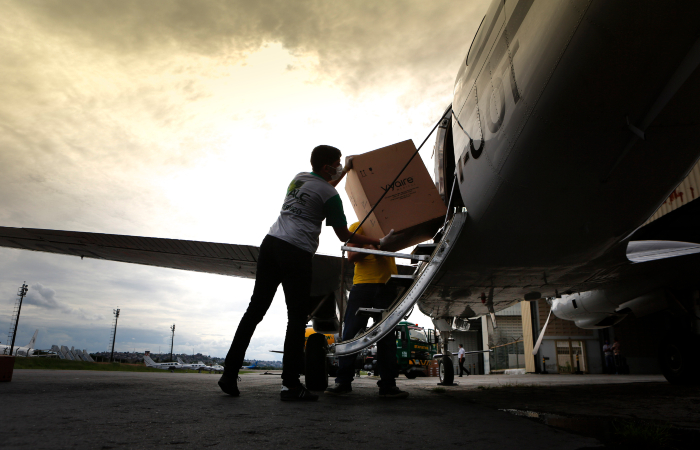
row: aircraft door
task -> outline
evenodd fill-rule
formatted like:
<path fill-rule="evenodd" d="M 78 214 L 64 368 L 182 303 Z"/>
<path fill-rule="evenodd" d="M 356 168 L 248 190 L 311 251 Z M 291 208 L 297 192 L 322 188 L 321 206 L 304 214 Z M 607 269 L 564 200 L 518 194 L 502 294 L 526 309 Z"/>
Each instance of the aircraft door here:
<path fill-rule="evenodd" d="M 456 172 L 452 126 L 451 107 L 448 108 L 443 116 L 445 117 L 438 126 L 434 148 L 434 174 L 436 187 L 445 205 L 448 205 L 453 184 L 456 176 Z M 455 187 L 455 194 L 452 201 L 452 206 L 462 205 L 458 187 Z"/>

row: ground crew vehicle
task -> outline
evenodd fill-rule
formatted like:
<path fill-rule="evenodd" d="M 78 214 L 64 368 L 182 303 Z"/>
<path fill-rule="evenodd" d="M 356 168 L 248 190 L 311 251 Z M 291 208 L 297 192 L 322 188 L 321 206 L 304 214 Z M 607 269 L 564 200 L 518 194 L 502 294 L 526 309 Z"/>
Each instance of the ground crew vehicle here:
<path fill-rule="evenodd" d="M 398 370 L 398 374 L 405 374 L 407 378 L 412 379 L 418 376 L 427 376 L 429 367 L 437 350 L 435 330 L 427 330 L 411 322 L 401 321 L 395 328 L 395 333 L 397 350 L 396 355 Z M 376 345 L 362 352 L 356 363 L 356 368 L 377 373 Z"/>
<path fill-rule="evenodd" d="M 395 328 L 397 348 L 397 361 L 399 369 L 399 373 L 405 374 L 407 378 L 413 379 L 418 376 L 427 376 L 428 372 L 428 368 L 437 352 L 437 348 L 435 330 L 430 329 L 426 330 L 416 324 L 402 320 Z"/>

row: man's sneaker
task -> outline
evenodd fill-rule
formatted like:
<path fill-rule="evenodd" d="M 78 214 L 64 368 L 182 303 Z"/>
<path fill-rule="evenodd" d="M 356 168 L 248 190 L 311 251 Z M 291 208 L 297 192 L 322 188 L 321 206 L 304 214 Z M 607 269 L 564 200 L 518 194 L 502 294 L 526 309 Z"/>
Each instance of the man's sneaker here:
<path fill-rule="evenodd" d="M 409 393 L 401 390 L 395 386 L 391 386 L 393 387 L 380 388 L 379 392 L 379 396 L 385 398 L 407 398 L 409 395 Z"/>
<path fill-rule="evenodd" d="M 281 401 L 318 401 L 318 395 L 313 394 L 302 385 L 298 385 L 300 386 L 290 389 L 283 386 L 281 393 Z"/>
<path fill-rule="evenodd" d="M 236 376 L 231 377 L 224 374 L 221 377 L 218 382 L 218 384 L 222 391 L 229 395 L 236 397 L 240 395 L 240 391 L 237 387 L 237 381 L 240 381 L 240 377 Z"/>
<path fill-rule="evenodd" d="M 342 384 L 340 383 L 336 383 L 332 386 L 329 386 L 324 392 L 325 394 L 339 396 L 346 395 L 352 392 L 351 384 L 347 383 Z"/>

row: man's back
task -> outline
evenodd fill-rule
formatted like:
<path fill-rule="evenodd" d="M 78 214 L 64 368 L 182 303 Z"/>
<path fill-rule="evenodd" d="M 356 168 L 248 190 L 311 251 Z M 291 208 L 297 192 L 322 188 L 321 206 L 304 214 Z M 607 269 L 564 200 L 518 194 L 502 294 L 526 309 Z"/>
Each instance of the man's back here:
<path fill-rule="evenodd" d="M 377 283 L 385 283 L 390 278 L 392 274 L 399 274 L 393 257 L 376 256 L 370 254 L 355 262 L 355 268 L 353 282 L 354 284 Z M 356 222 L 349 227 L 349 231 L 354 232 L 357 228 L 360 222 Z M 365 235 L 361 227 L 356 234 Z"/>

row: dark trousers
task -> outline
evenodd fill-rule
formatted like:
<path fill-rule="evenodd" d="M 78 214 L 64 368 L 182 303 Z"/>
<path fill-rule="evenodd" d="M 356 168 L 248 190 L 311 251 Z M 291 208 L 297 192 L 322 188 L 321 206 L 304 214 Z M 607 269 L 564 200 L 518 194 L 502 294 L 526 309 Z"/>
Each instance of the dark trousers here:
<path fill-rule="evenodd" d="M 467 373 L 467 375 L 471 375 L 470 374 L 469 370 L 464 367 L 465 358 L 459 358 L 459 376 L 462 376 L 464 371 L 465 372 Z"/>
<path fill-rule="evenodd" d="M 611 355 L 605 355 L 606 373 L 611 374 L 615 372 L 615 362 L 614 357 L 611 353 Z"/>
<path fill-rule="evenodd" d="M 349 296 L 343 324 L 343 340 L 352 339 L 358 332 L 366 328 L 369 317 L 363 315 L 359 316 L 355 314 L 359 308 L 372 308 L 385 309 L 389 307 L 395 299 L 397 292 L 395 288 L 381 283 L 354 284 Z M 377 369 L 381 378 L 376 385 L 380 387 L 391 387 L 396 385 L 395 378 L 397 370 L 396 341 L 395 332 L 391 332 L 377 343 Z M 339 366 L 337 374 L 336 383 L 343 384 L 348 384 L 353 381 L 354 367 L 357 354 L 339 357 Z"/>
<path fill-rule="evenodd" d="M 307 318 L 312 275 L 312 254 L 273 236 L 267 235 L 261 245 L 258 259 L 254 291 L 248 307 L 239 324 L 225 361 L 225 374 L 236 375 L 243 362 L 246 351 L 256 327 L 262 320 L 270 306 L 279 284 L 283 286 L 288 315 L 288 321 L 284 345 L 282 384 L 290 389 L 300 385 L 299 376 L 303 370 L 305 329 Z"/>

